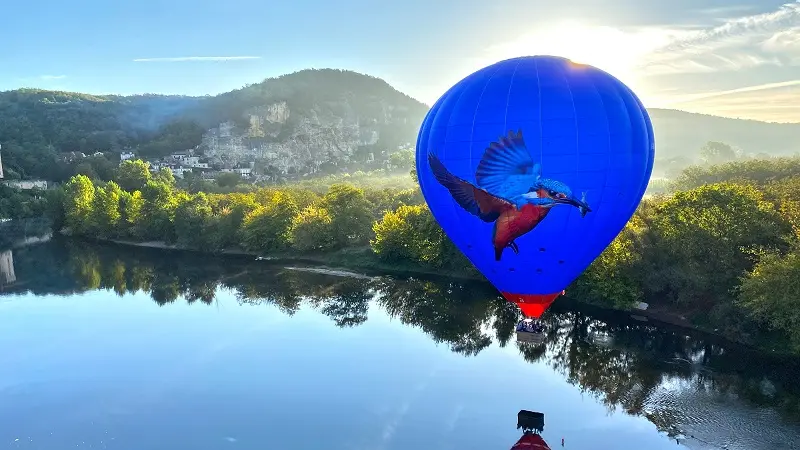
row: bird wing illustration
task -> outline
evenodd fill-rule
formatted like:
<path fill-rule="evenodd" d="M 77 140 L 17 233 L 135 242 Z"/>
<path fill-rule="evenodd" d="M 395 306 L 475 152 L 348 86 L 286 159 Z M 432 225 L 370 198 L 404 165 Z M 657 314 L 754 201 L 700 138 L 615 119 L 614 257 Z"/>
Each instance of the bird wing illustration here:
<path fill-rule="evenodd" d="M 476 182 L 479 187 L 496 196 L 508 199 L 519 206 L 524 203 L 522 195 L 527 193 L 536 183 L 541 173 L 541 167 L 537 164 L 535 165 L 528 150 L 525 145 L 521 129 L 516 134 L 511 130 L 507 136 L 501 137 L 498 141 L 492 142 L 486 150 L 477 168 L 476 175 Z"/>
<path fill-rule="evenodd" d="M 433 173 L 438 182 L 448 189 L 455 200 L 462 208 L 486 222 L 492 222 L 496 220 L 502 212 L 510 208 L 514 208 L 513 203 L 505 199 L 492 194 L 450 173 L 436 156 L 429 154 L 429 163 Z"/>

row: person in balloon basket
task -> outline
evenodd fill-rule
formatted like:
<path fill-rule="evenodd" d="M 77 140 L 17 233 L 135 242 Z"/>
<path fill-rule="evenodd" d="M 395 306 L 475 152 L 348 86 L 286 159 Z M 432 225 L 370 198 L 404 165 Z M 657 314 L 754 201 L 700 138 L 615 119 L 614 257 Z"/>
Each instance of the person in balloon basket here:
<path fill-rule="evenodd" d="M 537 333 L 542 333 L 544 330 L 544 326 L 539 322 L 528 319 L 526 320 L 522 320 L 517 326 L 516 331 L 520 332 Z"/>

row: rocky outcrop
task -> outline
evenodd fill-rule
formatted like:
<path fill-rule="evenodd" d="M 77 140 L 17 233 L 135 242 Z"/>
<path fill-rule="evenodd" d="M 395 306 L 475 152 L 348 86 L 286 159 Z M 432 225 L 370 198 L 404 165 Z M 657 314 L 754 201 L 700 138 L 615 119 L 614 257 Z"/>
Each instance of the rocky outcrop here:
<path fill-rule="evenodd" d="M 207 132 L 200 149 L 212 164 L 221 164 L 226 166 L 239 165 L 254 162 L 260 167 L 265 167 L 279 175 L 293 174 L 308 175 L 316 173 L 325 165 L 345 168 L 354 157 L 373 158 L 368 150 L 382 143 L 388 148 L 396 149 L 404 144 L 411 145 L 413 135 L 406 136 L 405 142 L 382 142 L 381 128 L 407 125 L 408 119 L 402 115 L 395 118 L 396 106 L 377 101 L 379 107 L 377 117 L 358 114 L 346 97 L 337 103 L 316 104 L 307 109 L 296 107 L 292 109 L 286 100 L 250 108 L 243 113 L 245 119 L 238 126 L 232 121 L 225 121 Z"/>

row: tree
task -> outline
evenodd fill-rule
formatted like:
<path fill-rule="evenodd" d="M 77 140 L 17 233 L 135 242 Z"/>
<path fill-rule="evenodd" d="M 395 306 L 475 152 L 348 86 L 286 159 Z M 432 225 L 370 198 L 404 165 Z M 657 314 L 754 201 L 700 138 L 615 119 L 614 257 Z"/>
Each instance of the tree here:
<path fill-rule="evenodd" d="M 642 261 L 637 278 L 648 299 L 670 300 L 680 307 L 703 312 L 707 320 L 714 320 L 715 313 L 712 308 L 720 309 L 720 321 L 724 309 L 730 307 L 740 277 L 750 270 L 762 251 L 787 248 L 785 237 L 790 233 L 790 227 L 777 212 L 773 204 L 765 200 L 764 195 L 752 186 L 720 182 L 679 193 L 640 214 L 644 230 L 637 239 L 637 245 L 640 249 Z M 730 310 L 728 315 L 736 313 Z"/>
<path fill-rule="evenodd" d="M 738 154 L 730 145 L 720 142 L 708 141 L 700 150 L 701 158 L 708 164 L 719 164 L 729 162 L 738 158 Z"/>
<path fill-rule="evenodd" d="M 124 191 L 121 192 L 120 205 L 121 214 L 120 221 L 120 234 L 132 237 L 140 237 L 143 226 L 140 224 L 141 216 L 141 212 L 144 205 L 144 199 L 141 192 L 137 190 L 131 193 Z"/>
<path fill-rule="evenodd" d="M 162 167 L 155 175 L 153 178 L 155 181 L 163 183 L 170 186 L 175 186 L 175 178 L 173 173 L 171 169 L 167 167 Z"/>
<path fill-rule="evenodd" d="M 174 224 L 177 243 L 182 246 L 207 249 L 211 241 L 208 231 L 209 223 L 212 218 L 213 214 L 207 195 L 203 193 L 198 193 L 182 203 L 177 208 L 175 212 Z"/>
<path fill-rule="evenodd" d="M 591 264 L 581 275 L 570 288 L 570 296 L 591 303 L 618 308 L 628 308 L 641 299 L 643 295 L 639 282 L 637 271 L 641 264 L 641 256 L 637 248 L 637 234 L 642 231 L 637 229 L 635 219 L 627 224 L 625 228 Z"/>
<path fill-rule="evenodd" d="M 290 241 L 293 247 L 301 251 L 324 251 L 331 250 L 335 245 L 335 237 L 333 233 L 332 223 L 332 219 L 328 211 L 323 208 L 312 205 L 307 207 L 294 217 L 290 229 Z"/>
<path fill-rule="evenodd" d="M 141 211 L 141 236 L 146 238 L 157 239 L 168 241 L 172 241 L 174 237 L 174 228 L 173 223 L 175 210 L 180 201 L 170 185 L 153 180 L 149 180 L 141 194 L 144 201 Z"/>
<path fill-rule="evenodd" d="M 222 188 L 230 187 L 234 187 L 242 182 L 242 178 L 238 173 L 234 172 L 227 172 L 221 174 L 216 178 L 216 182 L 218 186 Z"/>
<path fill-rule="evenodd" d="M 349 185 L 337 184 L 330 187 L 329 191 L 323 196 L 320 206 L 329 212 L 332 219 L 332 226 L 337 246 L 343 246 L 357 244 L 368 243 L 370 238 L 372 220 L 372 206 L 366 198 L 363 190 Z"/>
<path fill-rule="evenodd" d="M 87 232 L 91 225 L 91 218 L 93 207 L 95 188 L 91 180 L 86 175 L 76 175 L 67 182 L 65 186 L 64 206 L 65 214 L 65 224 L 74 234 L 83 234 Z"/>
<path fill-rule="evenodd" d="M 119 186 L 111 180 L 103 186 L 98 186 L 95 191 L 91 221 L 91 228 L 102 237 L 115 237 L 119 232 L 119 222 L 121 217 L 120 208 L 120 203 L 122 192 Z"/>
<path fill-rule="evenodd" d="M 432 267 L 453 266 L 464 265 L 463 257 L 456 257 L 458 252 L 452 243 L 444 234 L 440 226 L 435 221 L 426 205 L 418 205 L 412 206 L 402 205 L 394 211 L 385 213 L 383 219 L 373 224 L 375 237 L 371 242 L 371 248 L 382 259 L 386 261 L 397 261 L 412 262 Z"/>
<path fill-rule="evenodd" d="M 231 193 L 221 198 L 218 205 L 219 214 L 216 221 L 212 224 L 213 230 L 212 247 L 215 249 L 222 249 L 238 245 L 244 240 L 242 233 L 242 225 L 246 217 L 261 206 L 256 201 L 253 195 L 237 193 Z"/>
<path fill-rule="evenodd" d="M 152 178 L 149 169 L 149 163 L 138 159 L 136 160 L 129 160 L 123 161 L 117 169 L 116 180 L 118 184 L 123 190 L 131 192 L 143 190 L 148 181 Z"/>
<path fill-rule="evenodd" d="M 96 172 L 95 172 L 94 168 L 90 163 L 86 162 L 82 162 L 75 166 L 75 173 L 78 175 L 83 175 L 93 180 L 98 180 L 100 179 Z"/>
<path fill-rule="evenodd" d="M 754 268 L 742 281 L 739 296 L 739 302 L 749 313 L 752 317 L 774 329 L 780 331 L 790 338 L 795 351 L 800 351 L 800 295 L 800 250 L 796 249 L 787 255 L 775 252 L 765 254 Z"/>
<path fill-rule="evenodd" d="M 243 227 L 243 244 L 249 251 L 275 251 L 287 249 L 289 242 L 289 231 L 294 217 L 299 211 L 297 205 L 289 195 L 279 192 L 275 197 L 273 202 L 265 206 L 260 207 L 247 215 L 244 220 Z"/>
<path fill-rule="evenodd" d="M 414 167 L 415 161 L 415 151 L 412 149 L 405 149 L 393 153 L 389 155 L 389 170 L 408 170 Z"/>

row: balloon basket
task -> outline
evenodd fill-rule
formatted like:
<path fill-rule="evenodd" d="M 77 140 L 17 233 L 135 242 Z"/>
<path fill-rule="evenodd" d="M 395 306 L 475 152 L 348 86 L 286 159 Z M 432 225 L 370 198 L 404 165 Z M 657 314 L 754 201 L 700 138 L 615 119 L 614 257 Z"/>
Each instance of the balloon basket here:
<path fill-rule="evenodd" d="M 519 410 L 518 417 L 517 429 L 523 429 L 523 434 L 516 443 L 512 446 L 511 450 L 550 450 L 550 448 L 540 435 L 543 431 L 544 427 L 544 413 L 523 410 Z"/>
<path fill-rule="evenodd" d="M 544 327 L 539 322 L 529 318 L 528 318 L 518 322 L 516 329 L 517 341 L 519 342 L 535 344 L 540 344 L 544 343 L 546 337 L 544 333 Z"/>
<path fill-rule="evenodd" d="M 534 332 L 521 332 L 517 331 L 517 341 L 523 343 L 539 345 L 545 343 L 545 336 L 543 332 L 536 333 Z"/>
<path fill-rule="evenodd" d="M 540 412 L 536 412 L 525 410 L 520 410 L 518 413 L 518 418 L 517 429 L 521 429 L 524 431 L 534 431 L 540 433 L 544 430 L 544 414 Z"/>

